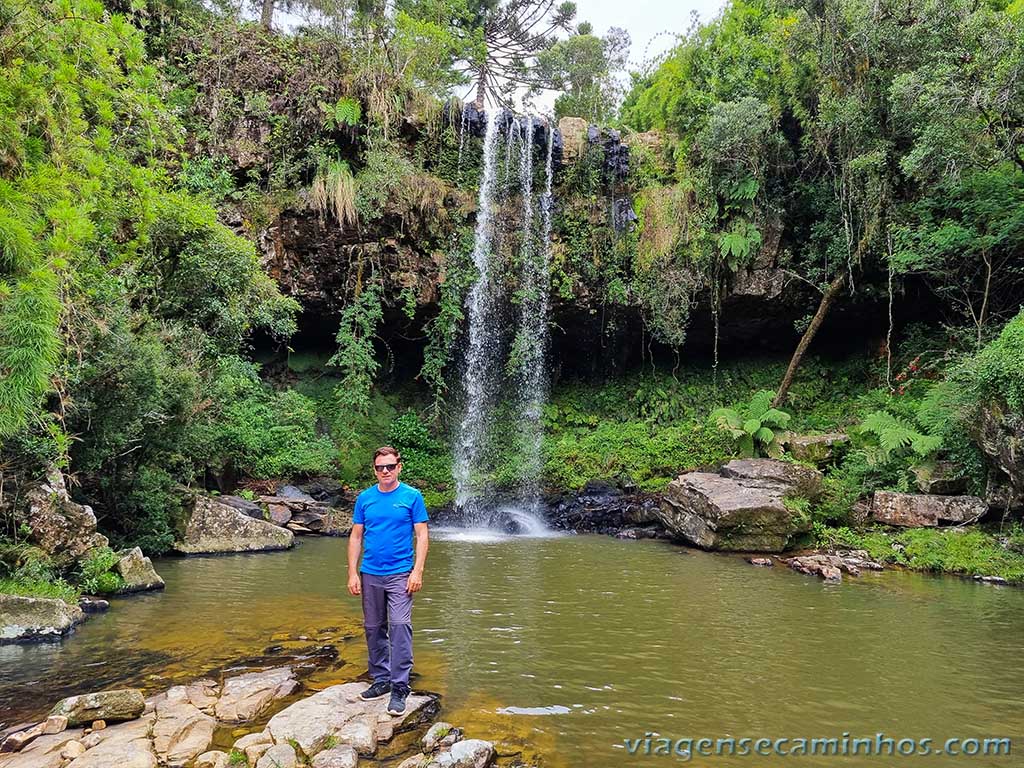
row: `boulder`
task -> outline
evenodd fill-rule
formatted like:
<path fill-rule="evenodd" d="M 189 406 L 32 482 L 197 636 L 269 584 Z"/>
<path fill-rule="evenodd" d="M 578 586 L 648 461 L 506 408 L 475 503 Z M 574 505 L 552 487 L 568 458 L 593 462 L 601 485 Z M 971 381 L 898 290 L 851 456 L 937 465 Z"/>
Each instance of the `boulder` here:
<path fill-rule="evenodd" d="M 248 734 L 237 740 L 233 746 L 233 752 L 243 753 L 246 757 L 247 763 L 252 766 L 255 766 L 259 760 L 274 744 L 273 740 L 267 731 Z"/>
<path fill-rule="evenodd" d="M 386 713 L 387 698 L 367 702 L 358 697 L 366 686 L 362 683 L 349 683 L 330 687 L 294 703 L 272 717 L 267 727 L 275 743 L 294 742 L 307 757 L 316 756 L 331 739 L 365 753 L 372 753 L 386 734 L 389 738 L 394 727 L 408 720 L 433 702 L 427 696 L 409 695 L 405 714 L 393 718 Z"/>
<path fill-rule="evenodd" d="M 216 718 L 224 722 L 245 722 L 254 719 L 268 708 L 273 702 L 294 692 L 299 685 L 290 666 L 261 672 L 248 673 L 225 680 L 220 698 L 215 708 Z"/>
<path fill-rule="evenodd" d="M 138 719 L 147 707 L 141 690 L 132 688 L 107 691 L 95 692 L 66 698 L 56 704 L 49 714 L 53 716 L 62 715 L 68 717 L 68 724 L 72 726 L 91 724 L 97 720 L 103 720 L 109 723 Z"/>
<path fill-rule="evenodd" d="M 422 739 L 422 744 L 424 752 L 432 752 L 439 746 L 440 742 L 456 729 L 452 724 L 442 721 L 438 721 L 433 724 Z"/>
<path fill-rule="evenodd" d="M 165 588 L 165 582 L 156 572 L 149 557 L 144 556 L 141 548 L 137 547 L 118 553 L 119 559 L 115 565 L 116 572 L 120 574 L 125 583 L 121 591 L 126 592 L 134 592 L 161 589 Z"/>
<path fill-rule="evenodd" d="M 298 759 L 294 749 L 290 744 L 282 743 L 271 747 L 261 756 L 256 764 L 256 768 L 297 768 L 298 764 Z"/>
<path fill-rule="evenodd" d="M 346 745 L 342 745 L 321 752 L 314 757 L 312 763 L 312 768 L 357 768 L 358 762 L 358 757 L 357 753 L 353 747 Z"/>
<path fill-rule="evenodd" d="M 289 507 L 281 504 L 269 504 L 267 508 L 270 521 L 276 525 L 283 526 L 287 524 L 292 519 L 292 513 Z"/>
<path fill-rule="evenodd" d="M 789 546 L 797 535 L 809 531 L 811 523 L 809 517 L 792 510 L 785 503 L 786 497 L 816 498 L 821 492 L 822 473 L 809 468 L 771 459 L 732 460 L 716 473 L 692 472 L 681 475 L 669 485 L 658 508 L 658 517 L 672 535 L 709 550 L 779 552 Z"/>
<path fill-rule="evenodd" d="M 812 575 L 817 575 L 828 581 L 841 581 L 843 572 L 853 576 L 859 576 L 862 569 L 873 570 L 884 570 L 882 565 L 869 559 L 866 551 L 861 550 L 847 551 L 841 550 L 834 552 L 819 552 L 787 559 L 783 561 L 791 568 L 805 574 Z"/>
<path fill-rule="evenodd" d="M 71 605 L 59 599 L 25 597 L 13 595 L 0 594 L 0 645 L 14 643 L 26 643 L 60 639 L 74 630 L 75 626 L 83 622 L 87 616 L 78 605 Z"/>
<path fill-rule="evenodd" d="M 582 157 L 588 145 L 588 133 L 589 124 L 585 119 L 578 117 L 562 117 L 558 122 L 558 129 L 562 138 L 562 161 L 567 164 L 577 160 Z"/>
<path fill-rule="evenodd" d="M 196 499 L 194 507 L 186 525 L 183 538 L 174 544 L 174 550 L 185 554 L 262 551 L 286 549 L 293 545 L 294 534 L 267 521 L 254 519 L 243 514 L 236 509 L 209 497 L 201 496 Z"/>
<path fill-rule="evenodd" d="M 837 458 L 840 449 L 848 445 L 850 438 L 844 433 L 827 433 L 815 435 L 799 435 L 789 434 L 783 441 L 784 446 L 794 458 L 819 465 L 825 464 Z"/>
<path fill-rule="evenodd" d="M 992 506 L 1007 510 L 1015 510 L 1024 507 L 1024 417 L 1012 412 L 1001 403 L 994 402 L 983 408 L 975 427 L 973 437 L 984 454 L 990 467 L 989 486 L 986 492 L 986 498 Z"/>
<path fill-rule="evenodd" d="M 51 467 L 47 472 L 45 481 L 30 488 L 26 494 L 27 505 L 23 521 L 31 531 L 27 540 L 41 549 L 61 566 L 66 566 L 80 559 L 92 549 L 108 546 L 108 539 L 96 532 L 97 520 L 90 506 L 73 503 L 68 493 L 63 476 L 59 469 Z"/>
<path fill-rule="evenodd" d="M 348 536 L 352 527 L 352 508 L 342 509 L 332 507 L 327 510 L 323 517 L 322 524 L 318 531 L 321 535 L 336 536 Z"/>
<path fill-rule="evenodd" d="M 430 765 L 439 768 L 485 768 L 493 759 L 495 755 L 494 745 L 489 742 L 477 739 L 456 742 L 447 752 L 443 752 L 433 758 Z"/>
<path fill-rule="evenodd" d="M 935 527 L 941 524 L 955 524 L 972 522 L 980 518 L 987 510 L 987 504 L 980 498 L 973 496 L 945 496 L 918 494 L 909 494 L 887 491 L 875 491 L 872 503 L 872 516 L 876 521 L 895 526 L 906 527 Z"/>
<path fill-rule="evenodd" d="M 967 493 L 968 479 L 959 471 L 959 467 L 951 461 L 936 461 L 913 467 L 913 472 L 918 490 L 925 494 L 936 495 L 958 495 Z"/>
<path fill-rule="evenodd" d="M 285 485 L 278 489 L 276 495 L 283 498 L 310 503 L 315 503 L 316 500 L 310 495 L 301 490 L 295 486 L 291 485 Z"/>
<path fill-rule="evenodd" d="M 184 686 L 175 686 L 168 691 L 166 696 L 155 706 L 156 720 L 153 730 L 154 748 L 162 764 L 172 768 L 182 768 L 199 755 L 206 752 L 212 740 L 217 721 L 190 703 L 188 689 Z"/>

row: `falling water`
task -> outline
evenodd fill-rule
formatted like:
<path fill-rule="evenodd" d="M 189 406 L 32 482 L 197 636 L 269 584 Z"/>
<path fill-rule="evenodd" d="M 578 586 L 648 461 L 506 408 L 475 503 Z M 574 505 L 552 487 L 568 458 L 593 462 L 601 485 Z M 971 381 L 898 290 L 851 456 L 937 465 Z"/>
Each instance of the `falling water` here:
<path fill-rule="evenodd" d="M 493 382 L 496 378 L 491 334 L 496 321 L 496 297 L 491 277 L 493 233 L 492 225 L 496 163 L 496 146 L 500 128 L 498 116 L 488 115 L 483 146 L 483 163 L 472 257 L 478 276 L 468 296 L 469 338 L 464 377 L 465 408 L 455 445 L 455 459 L 453 472 L 456 484 L 456 506 L 471 513 L 469 505 L 474 496 L 471 483 L 471 473 L 477 466 L 494 396 Z"/>
<path fill-rule="evenodd" d="M 549 129 L 545 168 L 546 178 L 544 191 L 537 206 L 534 188 L 534 118 L 507 119 L 503 116 L 488 116 L 484 140 L 483 161 L 473 255 L 478 275 L 467 300 L 469 327 L 464 373 L 465 408 L 455 444 L 456 505 L 469 525 L 524 529 L 523 519 L 533 520 L 533 527 L 544 528 L 540 512 L 540 486 L 542 426 L 541 417 L 547 393 L 546 374 L 549 245 L 551 221 L 552 146 L 553 132 Z M 520 480 L 513 506 L 494 504 L 479 483 L 488 470 L 487 444 L 503 382 L 519 420 L 516 430 L 522 463 L 518 473 Z M 516 298 L 510 297 L 509 282 L 518 282 Z M 518 254 L 508 253 L 510 242 L 519 244 Z M 518 195 L 518 218 L 511 205 Z M 510 232 L 518 232 L 518 238 L 502 238 Z M 514 516 L 507 512 L 513 507 L 519 510 Z"/>
<path fill-rule="evenodd" d="M 541 215 L 541 229 L 534 248 L 531 229 L 524 229 L 522 283 L 523 287 L 519 321 L 518 337 L 521 341 L 521 353 L 519 399 L 523 416 L 520 426 L 520 436 L 524 450 L 523 481 L 521 493 L 528 509 L 537 515 L 540 510 L 540 492 L 539 479 L 542 467 L 541 453 L 543 433 L 542 414 L 547 395 L 546 360 L 547 356 L 548 292 L 548 277 L 549 273 L 552 189 L 552 160 L 553 130 L 549 127 L 545 164 L 545 189 L 540 201 Z M 524 152 L 524 157 L 529 157 L 527 169 L 523 176 L 524 220 L 532 225 L 532 120 L 527 119 L 530 151 Z"/>

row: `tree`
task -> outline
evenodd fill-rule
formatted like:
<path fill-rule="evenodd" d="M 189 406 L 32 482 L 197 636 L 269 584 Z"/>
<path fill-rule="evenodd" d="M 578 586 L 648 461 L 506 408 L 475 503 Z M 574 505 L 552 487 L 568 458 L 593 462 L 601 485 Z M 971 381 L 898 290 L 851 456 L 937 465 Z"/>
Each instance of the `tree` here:
<path fill-rule="evenodd" d="M 613 116 L 616 105 L 621 95 L 621 87 L 616 77 L 625 67 L 630 44 L 629 33 L 619 28 L 612 27 L 603 39 L 593 35 L 591 25 L 582 22 L 577 29 L 577 34 L 558 42 L 537 56 L 538 77 L 547 87 L 564 91 L 555 101 L 556 118 L 567 116 L 582 117 L 593 123 L 607 123 Z"/>

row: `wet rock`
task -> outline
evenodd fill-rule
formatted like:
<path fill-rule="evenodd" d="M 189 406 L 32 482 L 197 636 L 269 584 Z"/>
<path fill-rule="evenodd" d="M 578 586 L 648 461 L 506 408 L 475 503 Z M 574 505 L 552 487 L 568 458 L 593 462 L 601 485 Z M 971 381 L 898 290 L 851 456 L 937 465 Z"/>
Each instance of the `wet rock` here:
<path fill-rule="evenodd" d="M 720 550 L 778 552 L 786 548 L 797 535 L 810 530 L 810 518 L 788 509 L 783 499 L 792 495 L 814 499 L 821 491 L 821 474 L 813 469 L 770 459 L 732 460 L 716 473 L 694 472 L 683 474 L 668 486 L 658 510 L 662 523 L 674 536 L 707 549 Z"/>
<path fill-rule="evenodd" d="M 230 552 L 265 551 L 285 549 L 292 546 L 294 537 L 292 533 L 269 522 L 248 517 L 234 508 L 209 497 L 200 496 L 196 500 L 181 541 L 175 542 L 174 550 L 186 554 Z"/>
<path fill-rule="evenodd" d="M 312 764 L 312 768 L 357 768 L 358 762 L 358 756 L 356 751 L 351 746 L 343 745 L 319 753 L 313 759 Z"/>
<path fill-rule="evenodd" d="M 441 740 L 448 736 L 453 730 L 457 730 L 452 724 L 442 721 L 438 721 L 433 724 L 422 739 L 422 745 L 425 752 L 432 752 L 438 747 Z"/>
<path fill-rule="evenodd" d="M 357 750 L 375 751 L 377 743 L 382 740 L 376 726 L 382 720 L 390 725 L 403 723 L 432 703 L 427 696 L 411 695 L 407 702 L 407 712 L 403 715 L 392 719 L 386 712 L 387 699 L 365 702 L 358 695 L 367 687 L 362 683 L 349 683 L 330 687 L 291 705 L 271 718 L 267 727 L 276 744 L 294 740 L 305 755 L 314 756 L 322 750 L 330 737 Z"/>
<path fill-rule="evenodd" d="M 802 573 L 810 575 L 817 575 L 828 581 L 840 581 L 844 572 L 853 576 L 859 576 L 862 569 L 875 570 L 883 570 L 883 566 L 871 560 L 864 550 L 839 550 L 834 552 L 814 553 L 783 560 L 789 567 Z"/>
<path fill-rule="evenodd" d="M 115 565 L 114 570 L 121 576 L 125 583 L 122 592 L 134 592 L 161 589 L 165 588 L 165 582 L 156 572 L 149 557 L 144 556 L 141 548 L 136 547 L 119 553 L 119 559 Z"/>
<path fill-rule="evenodd" d="M 261 672 L 248 673 L 225 680 L 221 695 L 215 709 L 216 718 L 223 722 L 245 722 L 254 719 L 268 708 L 273 702 L 294 692 L 299 685 L 290 666 Z"/>
<path fill-rule="evenodd" d="M 975 581 L 994 584 L 1005 585 L 1009 583 L 1006 578 L 997 576 L 987 576 L 977 575 L 973 577 Z"/>
<path fill-rule="evenodd" d="M 141 690 L 132 688 L 95 692 L 66 698 L 56 704 L 49 714 L 53 716 L 66 716 L 70 726 L 91 724 L 98 720 L 109 722 L 118 722 L 138 719 L 143 713 L 146 706 Z"/>
<path fill-rule="evenodd" d="M 930 463 L 913 467 L 913 472 L 918 489 L 925 494 L 936 495 L 956 495 L 965 494 L 967 490 L 968 480 L 959 470 L 958 466 L 948 461 L 935 461 Z"/>
<path fill-rule="evenodd" d="M 193 768 L 227 768 L 230 764 L 230 758 L 228 754 L 221 751 L 209 751 L 199 756 L 193 764 Z"/>
<path fill-rule="evenodd" d="M 653 495 L 627 493 L 608 482 L 592 481 L 587 483 L 580 492 L 562 497 L 550 504 L 546 514 L 549 523 L 554 527 L 566 530 L 583 531 L 614 535 L 625 529 L 636 529 L 658 521 L 657 513 L 658 499 Z M 652 529 L 650 536 L 655 538 L 663 534 L 659 524 Z"/>
<path fill-rule="evenodd" d="M 166 697 L 156 705 L 156 722 L 153 729 L 154 749 L 163 764 L 171 768 L 181 768 L 189 763 L 192 759 L 205 752 L 211 743 L 216 725 L 216 720 L 203 712 L 189 702 L 188 689 L 184 686 L 176 686 L 168 691 Z"/>
<path fill-rule="evenodd" d="M 788 435 L 783 441 L 784 446 L 794 458 L 820 465 L 828 463 L 837 458 L 841 450 L 849 444 L 850 437 L 844 433 L 828 433 L 816 435 Z"/>
<path fill-rule="evenodd" d="M 103 599 L 90 597 L 80 597 L 77 605 L 82 609 L 84 613 L 89 614 L 101 613 L 109 610 L 110 605 L 108 601 Z"/>
<path fill-rule="evenodd" d="M 256 768 L 297 768 L 298 764 L 298 760 L 295 751 L 291 745 L 284 743 L 274 745 L 264 753 L 256 764 Z"/>
<path fill-rule="evenodd" d="M 91 550 L 108 545 L 108 539 L 96 532 L 97 520 L 90 506 L 74 503 L 68 494 L 63 475 L 58 469 L 52 467 L 46 472 L 46 481 L 29 488 L 26 494 L 27 506 L 23 522 L 30 528 L 29 541 L 41 549 L 61 566 L 67 566 L 80 559 Z"/>
<path fill-rule="evenodd" d="M 0 645 L 12 643 L 28 643 L 60 639 L 74 630 L 76 626 L 85 620 L 86 616 L 80 607 L 71 605 L 59 599 L 25 597 L 13 595 L 0 594 Z"/>
<path fill-rule="evenodd" d="M 944 496 L 900 493 L 887 491 L 875 491 L 872 503 L 872 516 L 876 521 L 895 526 L 906 527 L 935 527 L 944 523 L 964 523 L 976 521 L 987 511 L 987 504 L 980 498 L 973 496 Z"/>
<path fill-rule="evenodd" d="M 748 558 L 747 561 L 749 564 L 760 567 L 773 567 L 773 562 L 771 558 L 757 557 L 752 558 Z"/>
<path fill-rule="evenodd" d="M 491 762 L 495 755 L 494 745 L 489 742 L 477 739 L 456 742 L 447 752 L 443 752 L 434 757 L 430 765 L 438 768 L 484 768 Z"/>

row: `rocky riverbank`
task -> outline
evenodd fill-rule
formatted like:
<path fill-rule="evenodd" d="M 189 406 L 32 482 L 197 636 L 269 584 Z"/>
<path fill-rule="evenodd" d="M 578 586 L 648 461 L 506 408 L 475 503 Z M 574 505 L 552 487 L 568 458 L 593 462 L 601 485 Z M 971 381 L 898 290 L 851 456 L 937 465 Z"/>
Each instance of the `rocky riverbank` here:
<path fill-rule="evenodd" d="M 386 698 L 365 702 L 359 696 L 367 683 L 349 682 L 315 690 L 304 687 L 301 666 L 288 665 L 215 679 L 206 677 L 145 698 L 139 689 L 110 690 L 70 697 L 57 703 L 45 720 L 7 730 L 0 748 L 0 768 L 225 768 L 230 765 L 257 768 L 295 768 L 303 764 L 319 768 L 356 768 L 362 765 L 400 765 L 404 768 L 482 768 L 496 763 L 497 751 L 493 742 L 466 738 L 466 730 L 441 721 L 428 726 L 441 709 L 437 694 L 415 693 L 409 697 L 405 714 L 396 717 L 386 713 Z M 402 739 L 403 748 L 383 750 L 397 735 L 423 733 L 419 740 Z"/>

